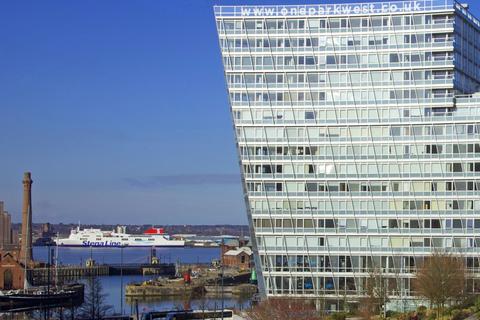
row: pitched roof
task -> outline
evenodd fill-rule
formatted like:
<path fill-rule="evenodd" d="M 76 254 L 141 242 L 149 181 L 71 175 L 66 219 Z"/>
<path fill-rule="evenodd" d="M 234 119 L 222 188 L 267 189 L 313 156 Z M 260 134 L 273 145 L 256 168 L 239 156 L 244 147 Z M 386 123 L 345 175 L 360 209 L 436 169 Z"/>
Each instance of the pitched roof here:
<path fill-rule="evenodd" d="M 238 247 L 239 245 L 239 240 L 237 239 L 223 239 L 225 240 L 221 240 L 223 241 L 223 245 L 232 247 L 233 246 Z"/>
<path fill-rule="evenodd" d="M 242 253 L 243 252 L 250 256 L 251 254 L 252 256 L 252 250 L 250 248 L 246 247 L 240 247 L 242 248 L 233 249 L 226 252 L 225 255 L 232 256 L 236 256 Z"/>

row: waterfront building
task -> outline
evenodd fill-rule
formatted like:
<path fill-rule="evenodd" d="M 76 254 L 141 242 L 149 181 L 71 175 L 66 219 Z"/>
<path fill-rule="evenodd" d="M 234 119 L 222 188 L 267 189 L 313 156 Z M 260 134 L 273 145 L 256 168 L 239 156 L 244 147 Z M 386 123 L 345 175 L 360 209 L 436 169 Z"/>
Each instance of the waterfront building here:
<path fill-rule="evenodd" d="M 18 254 L 20 252 L 13 250 L 9 251 L 0 251 L 0 290 L 20 289 L 24 288 L 25 280 L 25 266 L 20 260 Z"/>
<path fill-rule="evenodd" d="M 4 208 L 4 202 L 0 200 L 0 250 L 8 250 L 17 244 L 11 225 L 11 216 Z"/>
<path fill-rule="evenodd" d="M 389 296 L 403 303 L 416 295 L 412 287 L 412 276 L 425 257 L 437 250 L 463 254 L 469 271 L 479 271 L 480 223 L 480 96 L 476 96 L 480 82 L 479 22 L 469 11 L 467 5 L 450 0 L 409 1 L 281 6 L 218 6 L 214 8 L 237 143 L 260 290 L 268 296 L 324 297 L 330 300 L 332 309 L 340 307 L 341 301 L 354 301 L 365 294 L 366 280 L 373 269 L 381 272 L 388 280 Z M 480 280 L 469 279 L 468 291 L 480 292 Z"/>
<path fill-rule="evenodd" d="M 26 273 L 26 269 L 31 269 L 35 266 L 33 260 L 31 239 L 32 239 L 32 221 L 31 217 L 32 213 L 31 204 L 31 174 L 27 171 L 22 182 L 24 187 L 23 200 L 22 223 L 22 238 L 21 245 L 19 248 L 17 237 L 13 234 L 11 226 L 11 217 L 4 209 L 4 203 L 0 201 L 0 290 L 21 289 L 30 281 L 25 278 Z"/>
<path fill-rule="evenodd" d="M 221 262 L 223 266 L 234 268 L 241 270 L 250 270 L 252 266 L 252 260 L 251 258 L 253 253 L 250 247 L 237 247 L 229 250 L 222 254 L 221 258 Z"/>

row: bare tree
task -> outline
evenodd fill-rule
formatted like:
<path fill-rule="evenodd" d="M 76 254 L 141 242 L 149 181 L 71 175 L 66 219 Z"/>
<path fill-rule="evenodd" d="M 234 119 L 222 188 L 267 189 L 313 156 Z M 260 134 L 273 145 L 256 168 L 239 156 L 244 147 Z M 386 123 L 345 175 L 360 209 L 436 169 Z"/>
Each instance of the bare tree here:
<path fill-rule="evenodd" d="M 322 317 L 315 307 L 315 305 L 304 300 L 281 298 L 270 298 L 254 306 L 251 310 L 247 311 L 247 320 L 287 320 L 291 319 L 308 320 L 320 320 Z"/>
<path fill-rule="evenodd" d="M 382 311 L 386 311 L 386 304 L 389 300 L 388 292 L 389 288 L 389 284 L 388 280 L 378 267 L 369 272 L 369 277 L 365 279 L 365 297 L 360 300 L 359 311 L 363 318 L 369 319 L 375 315 L 381 315 Z"/>
<path fill-rule="evenodd" d="M 436 307 L 438 317 L 442 316 L 445 305 L 454 301 L 463 296 L 465 285 L 466 271 L 463 258 L 444 253 L 434 253 L 432 256 L 425 258 L 423 265 L 417 271 L 415 280 L 413 282 L 415 293 L 429 300 L 432 306 Z"/>
<path fill-rule="evenodd" d="M 104 293 L 102 283 L 98 277 L 90 277 L 88 280 L 84 298 L 84 302 L 78 311 L 79 318 L 83 318 L 95 320 L 99 320 L 104 318 L 107 315 L 112 312 L 112 306 L 106 304 L 106 300 L 107 294 Z"/>

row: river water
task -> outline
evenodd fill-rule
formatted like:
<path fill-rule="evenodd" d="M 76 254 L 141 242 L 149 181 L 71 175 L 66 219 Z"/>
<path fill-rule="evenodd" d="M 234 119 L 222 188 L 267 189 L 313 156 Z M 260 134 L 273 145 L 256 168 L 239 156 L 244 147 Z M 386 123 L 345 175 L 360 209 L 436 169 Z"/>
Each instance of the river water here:
<path fill-rule="evenodd" d="M 92 247 L 85 248 L 83 247 L 51 247 L 54 252 L 58 250 L 57 258 L 58 257 L 59 264 L 83 264 L 89 258 L 93 258 L 99 264 L 120 264 L 122 257 L 122 249 L 118 248 Z M 209 263 L 214 259 L 220 259 L 220 250 L 218 247 L 214 248 L 200 248 L 182 247 L 178 248 L 166 247 L 161 248 L 155 248 L 156 256 L 160 259 L 162 263 L 174 263 L 178 261 L 182 263 Z M 123 248 L 123 263 L 148 263 L 151 252 L 151 248 L 136 247 L 138 248 L 129 247 Z M 34 247 L 34 260 L 47 261 L 48 247 Z"/>
<path fill-rule="evenodd" d="M 51 247 L 58 258 L 59 265 L 76 264 L 84 264 L 87 259 L 91 258 L 95 260 L 97 264 L 119 264 L 122 260 L 122 249 L 118 248 Z M 123 313 L 128 314 L 134 314 L 134 302 L 121 295 L 121 286 L 122 280 L 124 285 L 134 282 L 141 282 L 152 278 L 152 276 L 111 276 L 100 277 L 104 291 L 108 295 L 105 302 L 111 306 L 116 313 L 121 313 L 123 301 Z M 173 263 L 177 262 L 184 263 L 209 263 L 214 259 L 220 259 L 220 248 L 155 248 L 156 255 L 162 263 Z M 190 308 L 197 309 L 206 308 L 213 309 L 220 308 L 222 300 L 214 298 L 194 299 L 189 301 L 185 301 L 176 299 L 168 299 L 160 298 L 138 300 L 139 311 L 143 312 L 155 310 L 186 309 Z M 148 263 L 152 252 L 150 248 L 123 248 L 123 263 Z M 250 304 L 249 300 L 226 296 L 223 302 L 226 308 L 236 308 L 241 309 L 246 307 Z M 34 247 L 34 259 L 38 261 L 44 261 L 48 260 L 48 247 Z"/>

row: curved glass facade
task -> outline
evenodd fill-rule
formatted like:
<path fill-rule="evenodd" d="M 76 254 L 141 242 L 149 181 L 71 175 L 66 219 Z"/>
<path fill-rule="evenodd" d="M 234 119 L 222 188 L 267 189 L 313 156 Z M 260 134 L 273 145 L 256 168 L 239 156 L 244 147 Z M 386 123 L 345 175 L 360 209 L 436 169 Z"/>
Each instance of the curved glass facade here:
<path fill-rule="evenodd" d="M 364 294 L 366 279 L 373 268 L 379 270 L 388 278 L 389 294 L 395 299 L 415 296 L 411 283 L 412 274 L 427 254 L 440 249 L 464 254 L 469 271 L 480 269 L 480 214 L 480 99 L 464 96 L 478 91 L 480 76 L 479 23 L 464 6 L 448 0 L 307 6 L 233 7 L 214 7 L 243 178 L 249 220 L 253 234 L 261 289 L 267 295 L 321 296 L 334 299 L 355 298 Z M 469 290 L 480 291 L 480 280 L 470 280 Z"/>

